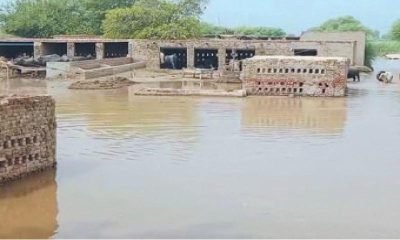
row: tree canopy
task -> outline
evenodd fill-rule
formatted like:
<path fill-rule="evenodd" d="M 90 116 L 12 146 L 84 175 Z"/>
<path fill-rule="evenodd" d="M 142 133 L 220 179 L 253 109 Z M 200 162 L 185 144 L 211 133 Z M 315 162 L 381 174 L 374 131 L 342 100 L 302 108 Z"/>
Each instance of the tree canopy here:
<path fill-rule="evenodd" d="M 0 16 L 4 31 L 8 33 L 17 35 L 23 37 L 48 37 L 59 34 L 101 34 L 101 24 L 104 18 L 105 12 L 110 9 L 134 5 L 135 0 L 47 0 L 16 0 L 8 3 Z"/>
<path fill-rule="evenodd" d="M 78 33 L 93 34 L 93 30 L 91 24 L 91 16 L 79 0 L 16 0 L 7 4 L 5 11 L 0 16 L 3 26 L 3 30 L 8 33 L 23 37 L 47 37 L 58 34 L 76 34 Z"/>
<path fill-rule="evenodd" d="M 394 40 L 400 41 L 400 20 L 397 20 L 392 26 L 390 33 L 391 38 Z"/>
<path fill-rule="evenodd" d="M 233 29 L 236 35 L 254 36 L 258 36 L 277 37 L 282 37 L 286 36 L 286 35 L 285 31 L 279 28 L 265 27 L 252 27 L 242 26 Z"/>
<path fill-rule="evenodd" d="M 198 37 L 200 34 L 200 28 L 199 14 L 201 14 L 205 1 L 201 0 L 183 0 L 179 1 L 155 0 L 141 0 L 132 6 L 127 8 L 121 8 L 108 11 L 103 24 L 103 28 L 105 36 L 111 38 L 163 39 L 184 39 Z"/>
<path fill-rule="evenodd" d="M 2 30 L 7 33 L 23 37 L 50 37 L 54 35 L 71 34 L 79 34 L 100 35 L 104 34 L 109 37 L 128 38 L 185 38 L 194 37 L 200 34 L 200 26 L 199 17 L 205 9 L 208 0 L 15 0 L 9 2 L 0 14 L 0 19 L 2 26 Z"/>
<path fill-rule="evenodd" d="M 262 36 L 273 37 L 282 37 L 286 36 L 286 32 L 283 30 L 279 28 L 263 27 L 258 27 L 242 26 L 234 28 L 230 28 L 218 26 L 216 26 L 212 24 L 203 22 L 201 25 L 201 31 L 202 35 L 217 35 L 226 34 L 244 36 L 254 36 L 258 37 Z"/>
<path fill-rule="evenodd" d="M 342 16 L 344 17 L 340 17 L 328 20 L 318 27 L 311 29 L 311 30 L 315 31 L 328 32 L 332 32 L 336 31 L 341 32 L 345 32 L 362 31 L 366 33 L 368 37 L 368 38 L 372 39 L 379 38 L 379 33 L 378 31 L 374 31 L 371 29 L 365 26 L 358 20 L 351 16 Z"/>

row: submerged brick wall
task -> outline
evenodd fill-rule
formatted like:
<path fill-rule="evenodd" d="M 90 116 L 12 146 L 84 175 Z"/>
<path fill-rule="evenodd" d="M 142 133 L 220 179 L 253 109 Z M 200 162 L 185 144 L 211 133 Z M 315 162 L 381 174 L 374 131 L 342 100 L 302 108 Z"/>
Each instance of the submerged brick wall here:
<path fill-rule="evenodd" d="M 55 101 L 49 96 L 37 96 L 33 97 L 0 97 L 0 183 L 17 178 L 30 173 L 53 167 L 56 165 L 56 132 Z"/>
<path fill-rule="evenodd" d="M 345 96 L 347 87 L 347 75 L 349 64 L 349 60 L 345 58 L 304 57 L 274 56 L 259 56 L 245 60 L 243 64 L 243 70 L 242 75 L 243 85 L 249 95 L 286 96 L 290 95 L 303 96 Z"/>

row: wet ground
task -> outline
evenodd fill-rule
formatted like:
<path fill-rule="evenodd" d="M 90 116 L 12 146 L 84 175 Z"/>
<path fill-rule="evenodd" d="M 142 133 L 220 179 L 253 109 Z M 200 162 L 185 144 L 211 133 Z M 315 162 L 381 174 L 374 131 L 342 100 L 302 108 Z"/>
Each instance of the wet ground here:
<path fill-rule="evenodd" d="M 12 81 L 7 92 L 46 93 L 53 95 L 57 99 L 58 137 L 58 170 L 0 188 L 0 237 L 115 238 L 293 238 L 400 238 L 400 82 L 397 76 L 394 84 L 384 85 L 376 81 L 374 74 L 363 77 L 361 83 L 349 83 L 349 96 L 345 98 L 297 98 L 275 97 L 223 98 L 187 97 L 135 97 L 131 89 L 96 91 L 75 91 L 66 89 L 67 82 Z M 384 69 L 399 73 L 400 61 L 378 61 L 375 66 L 377 71 Z M 2 93 L 6 92 L 4 80 L 0 85 Z"/>

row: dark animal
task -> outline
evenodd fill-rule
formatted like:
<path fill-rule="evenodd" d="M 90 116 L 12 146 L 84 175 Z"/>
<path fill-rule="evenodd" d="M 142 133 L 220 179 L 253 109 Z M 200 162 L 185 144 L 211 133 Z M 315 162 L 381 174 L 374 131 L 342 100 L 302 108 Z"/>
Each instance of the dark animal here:
<path fill-rule="evenodd" d="M 350 69 L 348 72 L 347 78 L 349 79 L 352 78 L 355 83 L 357 79 L 358 82 L 360 82 L 360 71 L 355 69 Z"/>

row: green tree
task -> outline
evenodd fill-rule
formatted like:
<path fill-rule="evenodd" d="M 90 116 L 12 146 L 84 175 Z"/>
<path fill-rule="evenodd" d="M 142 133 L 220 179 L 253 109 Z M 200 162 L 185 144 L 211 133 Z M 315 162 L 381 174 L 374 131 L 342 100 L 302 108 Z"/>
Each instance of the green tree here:
<path fill-rule="evenodd" d="M 379 38 L 379 32 L 371 29 L 362 24 L 360 21 L 351 16 L 345 16 L 332 19 L 325 22 L 320 26 L 310 30 L 326 32 L 347 32 L 362 31 L 367 34 L 367 43 L 365 53 L 365 65 L 372 67 L 372 61 L 376 58 L 378 50 L 374 48 L 374 44 L 372 44 L 372 41 Z"/>
<path fill-rule="evenodd" d="M 138 0 L 83 0 L 85 6 L 87 10 L 87 14 L 91 16 L 90 24 L 92 29 L 94 33 L 98 34 L 102 34 L 102 23 L 105 18 L 106 12 L 113 9 L 129 7 L 134 5 L 137 1 Z"/>
<path fill-rule="evenodd" d="M 195 16 L 195 17 L 200 15 L 203 14 L 209 1 L 210 0 L 182 0 L 178 2 L 179 7 L 186 16 Z"/>
<path fill-rule="evenodd" d="M 81 33 L 88 34 L 92 34 L 93 30 L 90 25 L 90 17 L 81 1 L 77 0 L 17 0 L 10 3 L 6 6 L 5 10 L 0 16 L 3 26 L 3 30 L 7 33 L 25 37 L 48 37 L 59 34 L 76 34 Z"/>
<path fill-rule="evenodd" d="M 254 36 L 261 37 L 259 36 L 276 37 L 282 37 L 286 36 L 286 32 L 279 28 L 263 27 L 254 27 L 242 26 L 234 29 L 233 29 L 235 34 L 237 35 Z"/>
<path fill-rule="evenodd" d="M 394 40 L 400 41 L 400 20 L 397 20 L 392 26 L 390 33 L 391 38 Z"/>
<path fill-rule="evenodd" d="M 340 17 L 328 20 L 318 27 L 317 27 L 310 30 L 325 32 L 347 32 L 362 31 L 366 33 L 368 38 L 371 39 L 375 39 L 379 38 L 379 32 L 371 29 L 365 26 L 358 20 L 351 16 L 342 16 L 344 17 Z"/>
<path fill-rule="evenodd" d="M 176 2 L 164 0 L 141 0 L 131 7 L 125 8 L 121 8 L 108 11 L 103 24 L 103 28 L 105 36 L 111 38 L 126 38 L 149 39 L 184 39 L 199 37 L 201 28 L 197 10 L 193 11 L 188 11 L 185 4 L 185 0 Z"/>
<path fill-rule="evenodd" d="M 203 22 L 201 24 L 201 35 L 219 35 L 230 34 L 234 34 L 234 30 L 226 27 L 218 26 L 209 23 Z"/>
<path fill-rule="evenodd" d="M 15 0 L 8 3 L 4 8 L 0 17 L 3 26 L 2 28 L 6 33 L 13 34 L 24 37 L 48 37 L 59 34 L 102 34 L 101 25 L 108 10 L 123 7 L 132 6 L 137 0 Z"/>
<path fill-rule="evenodd" d="M 229 28 L 220 26 L 216 26 L 212 24 L 203 22 L 201 25 L 201 31 L 202 35 L 215 35 L 228 34 L 246 36 L 252 36 L 259 37 L 263 36 L 274 37 L 282 37 L 286 36 L 286 32 L 279 28 L 263 27 L 256 27 L 244 26 L 233 28 Z"/>

